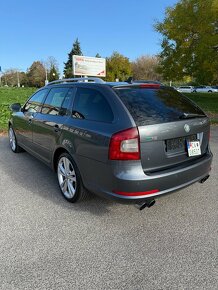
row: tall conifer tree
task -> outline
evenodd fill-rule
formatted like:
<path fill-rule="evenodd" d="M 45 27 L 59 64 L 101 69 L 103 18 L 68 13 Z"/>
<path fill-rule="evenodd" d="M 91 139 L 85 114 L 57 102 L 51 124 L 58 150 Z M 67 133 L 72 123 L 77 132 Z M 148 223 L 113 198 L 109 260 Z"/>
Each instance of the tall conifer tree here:
<path fill-rule="evenodd" d="M 63 64 L 65 65 L 63 73 L 64 73 L 65 78 L 72 78 L 73 76 L 73 69 L 72 65 L 73 55 L 83 55 L 81 50 L 80 43 L 78 39 L 78 37 L 73 44 L 73 48 L 72 49 L 68 55 L 68 61 L 65 63 Z"/>

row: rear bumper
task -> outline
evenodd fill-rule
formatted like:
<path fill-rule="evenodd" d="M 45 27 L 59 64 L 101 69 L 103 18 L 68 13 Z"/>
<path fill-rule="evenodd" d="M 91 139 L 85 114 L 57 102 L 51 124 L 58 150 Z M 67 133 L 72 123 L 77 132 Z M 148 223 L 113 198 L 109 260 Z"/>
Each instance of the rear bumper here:
<path fill-rule="evenodd" d="M 161 196 L 181 189 L 201 180 L 208 175 L 211 169 L 212 157 L 212 153 L 210 151 L 200 159 L 195 161 L 191 165 L 173 170 L 164 171 L 159 174 L 148 175 L 143 172 L 140 161 L 131 162 L 131 166 L 126 162 L 111 162 L 110 169 L 108 171 L 108 164 L 105 169 L 103 165 L 98 176 L 98 181 L 89 183 L 85 185 L 88 189 L 97 194 L 104 197 L 126 203 L 135 202 L 148 199 L 153 199 Z"/>

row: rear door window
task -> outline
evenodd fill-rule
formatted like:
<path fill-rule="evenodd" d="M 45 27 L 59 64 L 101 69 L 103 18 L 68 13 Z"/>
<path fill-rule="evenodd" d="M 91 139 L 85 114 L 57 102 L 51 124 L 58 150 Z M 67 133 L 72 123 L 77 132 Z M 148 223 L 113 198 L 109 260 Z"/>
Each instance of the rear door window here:
<path fill-rule="evenodd" d="M 108 102 L 104 96 L 98 91 L 94 89 L 84 88 L 77 88 L 73 109 L 73 117 L 76 118 L 80 118 L 93 121 L 103 122 L 110 123 L 112 122 L 114 118 L 112 110 Z"/>
<path fill-rule="evenodd" d="M 137 126 L 150 125 L 154 124 L 170 122 L 175 121 L 179 121 L 182 115 L 187 114 L 204 114 L 198 107 L 187 98 L 175 90 L 170 89 L 166 88 L 154 89 L 135 87 L 130 88 L 125 87 L 123 88 L 114 88 L 115 91 L 129 111 L 135 121 Z"/>
<path fill-rule="evenodd" d="M 69 90 L 69 88 L 54 88 L 52 89 L 51 89 L 43 105 L 41 113 L 43 114 L 58 115 L 64 115 L 66 112 L 66 108 L 68 105 L 69 97 L 68 99 L 67 94 Z M 62 107 L 64 106 L 65 108 Z"/>

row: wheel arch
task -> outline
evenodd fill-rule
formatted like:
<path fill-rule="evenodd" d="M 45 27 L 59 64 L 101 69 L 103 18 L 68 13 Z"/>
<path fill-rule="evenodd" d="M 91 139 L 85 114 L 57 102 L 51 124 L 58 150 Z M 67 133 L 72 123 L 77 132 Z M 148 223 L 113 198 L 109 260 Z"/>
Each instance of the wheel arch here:
<path fill-rule="evenodd" d="M 11 125 L 12 127 L 12 121 L 10 119 L 8 122 L 8 129 Z"/>
<path fill-rule="evenodd" d="M 58 158 L 61 154 L 66 153 L 70 154 L 70 153 L 66 148 L 62 147 L 58 147 L 55 151 L 53 155 L 52 164 L 52 168 L 56 173 L 57 169 L 57 164 Z"/>

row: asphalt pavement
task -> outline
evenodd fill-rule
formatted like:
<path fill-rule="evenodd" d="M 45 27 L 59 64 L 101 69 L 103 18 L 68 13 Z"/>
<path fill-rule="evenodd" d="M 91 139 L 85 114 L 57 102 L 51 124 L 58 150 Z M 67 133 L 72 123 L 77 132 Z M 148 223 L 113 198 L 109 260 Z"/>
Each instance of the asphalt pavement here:
<path fill-rule="evenodd" d="M 62 197 L 58 188 L 55 173 L 28 153 L 15 154 L 10 151 L 7 137 L 0 137 L 0 289 L 8 290 L 13 289 L 89 289 L 140 289 L 218 289 L 218 269 L 217 265 L 218 249 L 218 127 L 213 127 L 211 131 L 211 148 L 214 154 L 213 166 L 210 179 L 204 184 L 197 183 L 188 188 L 159 199 L 153 207 L 140 211 L 133 206 L 120 204 L 93 196 L 88 201 L 77 204 L 69 204 Z"/>

